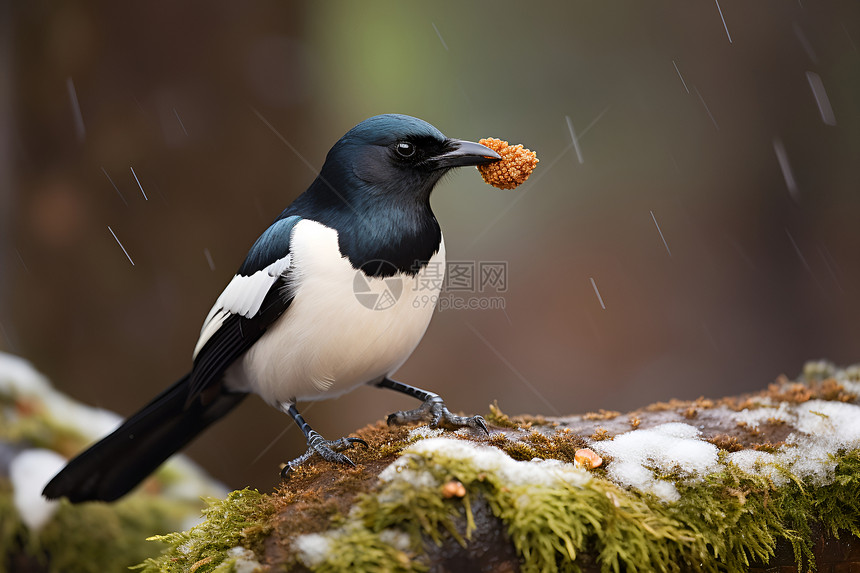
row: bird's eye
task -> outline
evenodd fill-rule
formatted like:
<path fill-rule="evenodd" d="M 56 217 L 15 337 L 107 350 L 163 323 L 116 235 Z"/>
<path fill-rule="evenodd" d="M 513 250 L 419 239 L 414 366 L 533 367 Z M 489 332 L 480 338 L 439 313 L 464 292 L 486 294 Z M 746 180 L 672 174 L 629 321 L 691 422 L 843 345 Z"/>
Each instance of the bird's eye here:
<path fill-rule="evenodd" d="M 416 150 L 415 145 L 406 141 L 402 141 L 395 144 L 395 149 L 398 155 L 403 158 L 410 158 L 415 155 Z"/>

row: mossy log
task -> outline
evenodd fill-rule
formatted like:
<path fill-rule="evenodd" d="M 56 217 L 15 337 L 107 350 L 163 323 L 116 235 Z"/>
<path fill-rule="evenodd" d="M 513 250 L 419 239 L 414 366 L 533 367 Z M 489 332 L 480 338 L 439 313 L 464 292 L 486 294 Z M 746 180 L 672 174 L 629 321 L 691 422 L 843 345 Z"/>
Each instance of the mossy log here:
<path fill-rule="evenodd" d="M 659 403 L 624 415 L 605 411 L 561 418 L 504 415 L 495 405 L 488 416 L 491 436 L 417 428 L 389 428 L 381 422 L 355 432 L 370 445 L 349 452 L 357 467 L 345 468 L 318 460 L 302 468 L 269 495 L 243 489 L 211 504 L 206 522 L 190 531 L 159 538 L 169 544 L 163 557 L 145 562 L 143 571 L 481 571 L 779 571 L 852 571 L 860 566 L 860 369 L 838 370 L 827 364 L 810 364 L 802 381 L 782 378 L 760 393 L 736 397 Z M 602 466 L 591 469 L 576 463 L 576 452 L 587 446 L 604 456 Z"/>

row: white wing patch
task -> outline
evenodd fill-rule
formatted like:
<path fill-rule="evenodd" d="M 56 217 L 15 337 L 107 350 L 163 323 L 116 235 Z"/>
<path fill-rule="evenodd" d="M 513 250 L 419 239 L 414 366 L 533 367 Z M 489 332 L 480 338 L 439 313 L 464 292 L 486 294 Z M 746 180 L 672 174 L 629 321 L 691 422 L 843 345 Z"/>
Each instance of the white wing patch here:
<path fill-rule="evenodd" d="M 235 275 L 216 301 L 204 322 L 201 333 L 194 350 L 193 359 L 198 353 L 229 316 L 235 314 L 250 318 L 258 313 L 267 294 L 276 281 L 291 267 L 292 255 L 288 254 L 250 276 Z"/>

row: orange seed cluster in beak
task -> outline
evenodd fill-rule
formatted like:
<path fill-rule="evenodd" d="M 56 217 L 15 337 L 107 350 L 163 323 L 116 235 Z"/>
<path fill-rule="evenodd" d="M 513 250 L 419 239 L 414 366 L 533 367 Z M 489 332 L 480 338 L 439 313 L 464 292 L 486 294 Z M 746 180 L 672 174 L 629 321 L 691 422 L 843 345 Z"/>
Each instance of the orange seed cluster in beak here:
<path fill-rule="evenodd" d="M 526 149 L 520 144 L 513 146 L 504 141 L 494 138 L 480 139 L 479 143 L 496 151 L 503 159 L 486 165 L 481 165 L 477 167 L 485 182 L 500 189 L 513 189 L 524 182 L 530 175 L 539 161 L 535 152 Z"/>

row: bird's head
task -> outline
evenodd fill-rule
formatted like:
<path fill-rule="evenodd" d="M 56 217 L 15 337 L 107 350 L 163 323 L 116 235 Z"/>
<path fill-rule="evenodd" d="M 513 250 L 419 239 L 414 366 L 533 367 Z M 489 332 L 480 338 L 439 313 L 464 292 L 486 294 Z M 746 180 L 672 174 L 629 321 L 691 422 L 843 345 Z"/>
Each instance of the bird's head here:
<path fill-rule="evenodd" d="M 386 114 L 372 117 L 358 124 L 343 136 L 328 153 L 322 172 L 323 177 L 331 177 L 330 183 L 347 182 L 357 184 L 362 195 L 384 199 L 426 202 L 435 184 L 454 167 L 485 165 L 502 159 L 495 151 L 478 143 L 448 138 L 432 125 L 417 118 L 396 114 Z"/>

